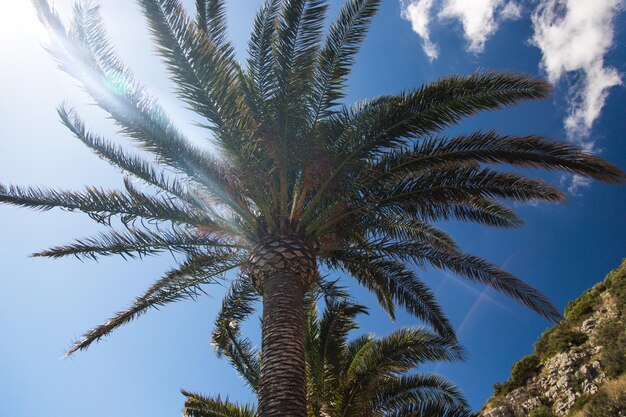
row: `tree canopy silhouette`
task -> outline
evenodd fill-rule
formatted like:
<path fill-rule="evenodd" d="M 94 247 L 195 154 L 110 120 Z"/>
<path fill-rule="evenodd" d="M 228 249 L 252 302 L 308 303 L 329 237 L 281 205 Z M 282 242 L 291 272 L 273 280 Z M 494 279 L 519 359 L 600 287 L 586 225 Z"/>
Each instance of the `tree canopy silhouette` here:
<path fill-rule="evenodd" d="M 493 168 L 500 164 L 558 170 L 613 183 L 625 181 L 623 171 L 576 146 L 536 136 L 508 136 L 490 130 L 449 137 L 444 130 L 481 111 L 498 109 L 524 101 L 544 98 L 551 91 L 547 82 L 519 74 L 488 72 L 446 77 L 432 83 L 347 106 L 342 104 L 351 67 L 381 0 L 347 0 L 325 33 L 326 0 L 267 0 L 254 19 L 246 63 L 240 64 L 226 35 L 224 0 L 196 0 L 196 17 L 190 17 L 178 0 L 139 0 L 155 43 L 182 100 L 204 120 L 208 139 L 219 149 L 219 156 L 191 143 L 176 127 L 155 99 L 115 54 L 96 5 L 79 1 L 67 26 L 45 0 L 34 0 L 40 18 L 51 34 L 50 52 L 63 70 L 73 77 L 118 126 L 121 133 L 152 156 L 150 160 L 88 130 L 74 109 L 66 104 L 59 108 L 60 119 L 79 140 L 126 174 L 125 191 L 92 187 L 79 191 L 0 185 L 0 202 L 42 210 L 57 208 L 85 213 L 108 228 L 100 234 L 41 252 L 35 256 L 93 258 L 110 255 L 132 257 L 171 251 L 185 256 L 178 267 L 166 273 L 124 310 L 83 336 L 69 349 L 68 355 L 84 348 L 152 308 L 197 296 L 204 286 L 215 282 L 227 271 L 238 269 L 263 297 L 263 365 L 260 375 L 260 413 L 264 416 L 305 416 L 304 293 L 319 277 L 319 267 L 346 272 L 375 294 L 382 306 L 393 316 L 396 304 L 429 324 L 442 336 L 454 338 L 453 328 L 412 266 L 450 270 L 469 280 L 487 284 L 553 321 L 561 316 L 542 293 L 481 258 L 463 253 L 450 236 L 433 224 L 451 218 L 499 227 L 517 227 L 522 221 L 502 200 L 557 202 L 565 197 L 558 189 L 544 181 Z M 142 180 L 152 191 L 137 188 L 130 178 Z"/>

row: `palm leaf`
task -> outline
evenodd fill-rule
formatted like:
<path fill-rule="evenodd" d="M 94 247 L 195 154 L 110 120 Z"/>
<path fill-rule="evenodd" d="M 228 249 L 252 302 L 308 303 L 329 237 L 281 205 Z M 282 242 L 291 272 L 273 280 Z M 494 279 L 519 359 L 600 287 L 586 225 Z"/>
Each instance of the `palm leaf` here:
<path fill-rule="evenodd" d="M 250 81 L 243 86 L 246 90 L 246 96 L 248 104 L 255 112 L 258 119 L 268 124 L 272 123 L 272 117 L 268 113 L 267 98 L 272 97 L 276 94 L 276 81 L 272 69 L 275 65 L 272 47 L 276 34 L 276 21 L 280 6 L 280 0 L 266 0 L 263 7 L 256 13 L 250 40 L 248 44 L 248 68 Z"/>
<path fill-rule="evenodd" d="M 86 213 L 99 222 L 108 223 L 112 216 L 119 216 L 123 222 L 129 223 L 138 218 L 160 221 L 168 221 L 190 225 L 211 227 L 214 223 L 212 219 L 205 214 L 192 211 L 181 205 L 164 198 L 144 195 L 139 198 L 116 191 L 109 191 L 93 188 L 88 188 L 82 192 L 76 192 L 34 187 L 27 187 L 7 186 L 0 185 L 0 202 L 45 211 L 55 208 L 59 208 L 71 211 L 75 210 Z"/>
<path fill-rule="evenodd" d="M 428 135 L 455 124 L 465 117 L 473 115 L 482 110 L 496 109 L 525 100 L 544 98 L 550 90 L 549 85 L 543 81 L 516 74 L 478 73 L 465 77 L 454 76 L 445 78 L 412 91 L 395 96 L 383 96 L 368 102 L 362 103 L 333 116 L 336 131 L 342 132 L 336 140 L 334 136 L 327 141 L 332 141 L 332 148 L 341 154 L 341 162 L 315 194 L 305 216 L 307 218 L 318 209 L 318 205 L 324 197 L 328 188 L 352 167 L 362 169 L 356 161 L 374 156 L 390 148 L 406 144 L 408 139 Z"/>
<path fill-rule="evenodd" d="M 544 294 L 520 280 L 511 274 L 478 257 L 451 250 L 446 251 L 418 243 L 404 242 L 367 242 L 362 249 L 356 248 L 346 249 L 346 256 L 366 256 L 373 252 L 382 258 L 378 259 L 391 258 L 401 262 L 411 262 L 420 267 L 430 266 L 440 269 L 447 269 L 466 279 L 488 285 L 512 298 L 518 302 L 530 308 L 547 319 L 558 322 L 562 317 L 558 310 L 553 306 Z"/>
<path fill-rule="evenodd" d="M 36 257 L 45 257 L 58 258 L 68 256 L 74 256 L 79 259 L 89 259 L 96 260 L 102 256 L 119 255 L 132 258 L 156 254 L 164 251 L 184 253 L 192 253 L 211 248 L 221 248 L 242 249 L 247 247 L 216 237 L 204 236 L 199 233 L 192 233 L 178 229 L 172 231 L 162 230 L 156 232 L 151 230 L 131 229 L 126 232 L 111 231 L 107 233 L 101 233 L 95 237 L 80 239 L 69 245 L 52 248 L 32 255 Z"/>
<path fill-rule="evenodd" d="M 339 266 L 349 272 L 360 284 L 373 291 L 377 296 L 380 291 L 379 302 L 392 318 L 395 316 L 393 307 L 396 303 L 404 308 L 407 312 L 431 325 L 439 334 L 452 340 L 456 340 L 455 332 L 436 300 L 434 295 L 429 289 L 413 272 L 409 270 L 401 263 L 361 253 L 355 250 L 337 251 L 329 256 L 335 266 Z"/>
<path fill-rule="evenodd" d="M 328 110 L 337 105 L 337 101 L 344 97 L 346 79 L 354 62 L 354 56 L 358 53 L 360 45 L 365 37 L 372 18 L 378 11 L 380 0 L 351 0 L 344 3 L 335 22 L 331 26 L 327 35 L 325 43 L 319 54 L 319 58 L 316 68 L 313 93 L 311 98 L 312 122 L 315 123 L 319 120 L 327 117 L 332 113 Z"/>
<path fill-rule="evenodd" d="M 240 405 L 232 403 L 226 400 L 221 400 L 220 397 L 207 397 L 197 394 L 181 390 L 182 394 L 187 397 L 183 411 L 183 417 L 254 417 L 257 415 L 255 407 L 247 405 Z"/>
<path fill-rule="evenodd" d="M 571 144 L 551 141 L 543 137 L 531 135 L 521 136 L 500 135 L 493 132 L 476 132 L 472 134 L 458 136 L 451 139 L 440 137 L 419 141 L 409 149 L 393 150 L 383 156 L 373 167 L 374 172 L 382 172 L 384 176 L 397 175 L 415 175 L 444 164 L 454 162 L 506 163 L 515 166 L 559 170 L 590 177 L 609 182 L 624 182 L 624 175 L 618 168 L 595 156 Z M 370 174 L 379 182 L 380 177 Z"/>
<path fill-rule="evenodd" d="M 237 66 L 234 59 L 232 47 L 228 46 L 221 49 L 212 37 L 212 31 L 205 32 L 192 23 L 178 0 L 142 0 L 141 4 L 154 38 L 159 46 L 159 52 L 164 59 L 175 82 L 180 96 L 198 112 L 206 117 L 218 133 L 215 138 L 224 148 L 233 151 L 233 157 L 240 157 L 242 135 L 245 131 L 246 111 L 237 104 L 237 96 L 241 94 L 236 76 Z M 223 30 L 223 23 L 218 23 L 223 17 L 223 5 L 216 4 L 208 4 L 207 12 L 213 13 L 212 17 L 205 14 L 208 23 L 217 24 L 217 33 Z"/>
<path fill-rule="evenodd" d="M 461 359 L 464 354 L 461 348 L 448 340 L 435 335 L 424 329 L 418 328 L 403 328 L 393 332 L 387 336 L 362 345 L 350 364 L 346 376 L 342 399 L 338 404 L 338 411 L 345 416 L 349 409 L 351 414 L 355 416 L 364 411 L 374 407 L 370 402 L 375 396 L 375 392 L 380 389 L 380 384 L 386 383 L 391 375 L 402 373 L 414 368 L 427 361 L 451 361 Z"/>
<path fill-rule="evenodd" d="M 80 3 L 76 5 L 72 30 L 67 32 L 58 15 L 51 10 L 46 1 L 37 0 L 36 4 L 41 19 L 53 36 L 54 44 L 48 49 L 60 64 L 62 69 L 78 80 L 101 108 L 108 112 L 116 123 L 122 128 L 123 132 L 141 143 L 145 149 L 158 155 L 162 161 L 179 169 L 202 182 L 206 182 L 204 168 L 211 160 L 198 149 L 190 145 L 165 114 L 154 98 L 150 97 L 115 54 L 105 32 L 98 8 Z"/>
<path fill-rule="evenodd" d="M 223 300 L 212 334 L 212 343 L 219 357 L 224 355 L 250 387 L 256 392 L 260 375 L 260 365 L 258 359 L 258 352 L 252 345 L 249 339 L 241 337 L 240 330 L 240 324 L 255 311 L 255 304 L 260 297 L 247 278 L 240 276 L 231 285 Z"/>
<path fill-rule="evenodd" d="M 229 43 L 226 39 L 227 24 L 226 23 L 226 9 L 223 0 L 196 0 L 196 19 L 198 27 L 203 31 L 208 34 L 214 44 L 220 46 L 224 45 L 228 47 Z"/>
<path fill-rule="evenodd" d="M 229 251 L 222 251 L 216 250 L 208 253 L 199 253 L 191 255 L 177 268 L 170 271 L 161 279 L 156 282 L 142 295 L 136 298 L 132 305 L 125 310 L 119 312 L 103 324 L 86 333 L 68 349 L 65 356 L 69 356 L 78 351 L 86 349 L 94 342 L 106 336 L 117 328 L 132 321 L 152 308 L 158 308 L 167 304 L 185 299 L 195 299 L 202 291 L 200 286 L 216 282 L 221 275 L 230 270 L 239 267 L 242 259 Z"/>
<path fill-rule="evenodd" d="M 406 411 L 410 406 L 416 409 L 424 409 L 435 405 L 439 405 L 452 410 L 457 409 L 462 409 L 467 410 L 469 406 L 458 387 L 448 381 L 439 375 L 435 374 L 415 374 L 411 375 L 403 375 L 378 386 L 374 401 L 375 408 L 383 410 L 390 414 L 398 410 L 402 410 Z"/>
<path fill-rule="evenodd" d="M 200 209 L 206 209 L 206 204 L 200 204 L 200 200 L 193 197 L 186 192 L 187 187 L 179 181 L 175 179 L 167 177 L 162 173 L 158 173 L 153 165 L 142 159 L 134 155 L 130 155 L 122 148 L 99 136 L 87 131 L 82 121 L 73 109 L 66 105 L 62 105 L 58 110 L 59 115 L 64 125 L 82 142 L 101 158 L 123 170 L 124 172 L 132 175 L 161 190 L 166 192 L 182 200 L 186 203 L 194 205 Z"/>

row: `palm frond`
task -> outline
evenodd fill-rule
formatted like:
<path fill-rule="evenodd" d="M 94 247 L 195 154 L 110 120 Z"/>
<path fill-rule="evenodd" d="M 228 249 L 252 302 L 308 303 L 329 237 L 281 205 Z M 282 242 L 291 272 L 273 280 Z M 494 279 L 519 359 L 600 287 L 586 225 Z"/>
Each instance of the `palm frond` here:
<path fill-rule="evenodd" d="M 516 173 L 494 171 L 488 168 L 481 168 L 475 165 L 462 164 L 436 168 L 416 178 L 404 178 L 378 190 L 373 189 L 371 202 L 365 202 L 379 207 L 387 205 L 401 204 L 406 201 L 412 204 L 423 204 L 444 203 L 448 201 L 463 201 L 472 197 L 485 198 L 503 198 L 518 201 L 546 201 L 557 202 L 562 200 L 566 197 L 555 187 L 541 180 L 529 179 Z"/>
<path fill-rule="evenodd" d="M 358 53 L 360 45 L 365 37 L 368 27 L 379 8 L 380 0 L 350 0 L 343 5 L 336 20 L 331 26 L 327 35 L 325 43 L 319 54 L 319 58 L 316 68 L 313 92 L 310 105 L 312 109 L 312 123 L 316 123 L 320 119 L 326 118 L 331 114 L 329 110 L 338 104 L 338 100 L 344 97 L 344 91 L 346 87 L 346 79 L 354 62 L 354 56 Z"/>
<path fill-rule="evenodd" d="M 226 39 L 227 24 L 226 23 L 226 8 L 223 0 L 196 0 L 196 20 L 198 27 L 208 35 L 214 44 L 220 46 L 229 44 Z"/>
<path fill-rule="evenodd" d="M 139 218 L 150 220 L 179 223 L 210 228 L 215 222 L 204 213 L 191 211 L 185 207 L 168 199 L 144 195 L 139 198 L 117 191 L 110 191 L 93 188 L 88 188 L 82 192 L 66 191 L 35 187 L 28 187 L 6 186 L 0 185 L 0 203 L 5 203 L 45 211 L 55 208 L 84 212 L 99 222 L 108 224 L 112 216 L 119 216 L 122 221 L 128 224 Z"/>
<path fill-rule="evenodd" d="M 481 168 L 474 164 L 453 165 L 431 170 L 416 178 L 405 177 L 384 186 L 364 189 L 353 197 L 352 207 L 339 215 L 329 219 L 327 214 L 345 203 L 345 199 L 349 199 L 350 193 L 327 208 L 308 226 L 307 233 L 325 233 L 333 226 L 361 212 L 387 210 L 392 213 L 408 208 L 410 212 L 416 212 L 422 215 L 437 211 L 440 206 L 458 205 L 475 198 L 482 199 L 503 198 L 519 201 L 541 201 L 558 202 L 566 197 L 555 187 L 541 180 L 527 178 L 519 174 L 498 172 L 488 168 Z"/>
<path fill-rule="evenodd" d="M 158 155 L 162 161 L 186 173 L 199 181 L 204 182 L 205 166 L 211 164 L 210 158 L 202 151 L 189 144 L 158 104 L 134 78 L 132 74 L 116 55 L 104 30 L 104 26 L 97 7 L 82 3 L 76 5 L 71 30 L 66 30 L 60 18 L 49 6 L 45 0 L 35 0 L 40 18 L 52 36 L 53 44 L 48 49 L 58 62 L 62 69 L 79 81 L 100 107 L 109 113 L 115 122 L 121 127 L 123 132 L 143 145 L 145 149 Z"/>
<path fill-rule="evenodd" d="M 364 351 L 354 359 L 349 368 L 349 373 L 354 376 L 355 381 L 373 377 L 391 372 L 405 372 L 429 361 L 453 361 L 463 359 L 465 354 L 463 349 L 454 342 L 433 333 L 423 328 L 405 328 L 397 330 L 384 337 L 372 341 Z"/>
<path fill-rule="evenodd" d="M 387 177 L 391 175 L 416 175 L 443 164 L 464 162 L 503 163 L 515 166 L 559 170 L 590 177 L 607 182 L 624 182 L 626 175 L 618 168 L 574 145 L 568 143 L 551 141 L 543 137 L 533 135 L 523 136 L 500 135 L 493 132 L 477 132 L 467 135 L 461 135 L 453 138 L 437 137 L 419 141 L 409 149 L 393 150 L 386 154 L 374 165 L 373 170 Z M 382 178 L 371 173 L 377 182 Z"/>
<path fill-rule="evenodd" d="M 350 415 L 359 415 L 359 409 L 366 412 L 373 407 L 370 401 L 374 398 L 377 390 L 392 377 L 400 373 L 404 373 L 428 361 L 452 361 L 462 359 L 464 355 L 463 350 L 457 344 L 434 334 L 422 328 L 401 328 L 380 339 L 372 340 L 362 345 L 347 369 L 342 398 L 338 403 L 340 414 L 346 413 L 351 410 Z"/>
<path fill-rule="evenodd" d="M 313 286 L 309 292 L 315 294 L 318 298 L 323 298 L 326 303 L 338 300 L 348 300 L 350 297 L 350 293 L 347 287 L 339 285 L 339 279 L 329 280 L 321 276 L 313 283 Z"/>
<path fill-rule="evenodd" d="M 249 405 L 241 405 L 232 403 L 227 400 L 223 400 L 219 397 L 208 397 L 182 390 L 181 391 L 187 398 L 183 412 L 183 417 L 255 417 L 257 413 L 255 408 Z"/>
<path fill-rule="evenodd" d="M 495 200 L 486 198 L 473 197 L 463 201 L 454 203 L 449 206 L 432 207 L 424 212 L 420 213 L 424 218 L 434 221 L 447 220 L 454 218 L 463 221 L 469 221 L 494 227 L 512 228 L 521 226 L 523 221 L 512 209 Z"/>
<path fill-rule="evenodd" d="M 387 239 L 400 240 L 423 243 L 439 248 L 455 250 L 459 248 L 453 238 L 442 230 L 427 222 L 407 216 L 395 215 L 375 214 L 369 217 L 363 216 L 363 226 L 366 231 L 381 239 Z"/>
<path fill-rule="evenodd" d="M 394 412 L 385 414 L 385 417 L 479 417 L 479 415 L 468 409 L 460 408 L 450 408 L 446 403 L 431 403 L 423 405 L 416 404 L 402 408 Z"/>
<path fill-rule="evenodd" d="M 280 117 L 279 125 L 280 133 L 289 133 L 284 131 L 284 125 L 292 116 L 301 119 L 306 116 L 301 113 L 307 109 L 302 106 L 304 97 L 310 87 L 315 58 L 319 45 L 323 23 L 327 6 L 325 0 L 285 0 L 282 5 L 282 10 L 276 22 L 277 26 L 275 44 L 273 51 L 274 57 L 274 66 L 273 71 L 276 84 L 275 111 Z"/>
<path fill-rule="evenodd" d="M 258 352 L 247 338 L 241 338 L 240 324 L 255 311 L 255 304 L 260 297 L 249 280 L 243 276 L 239 276 L 231 285 L 223 300 L 212 334 L 212 343 L 217 353 L 218 357 L 225 356 L 250 387 L 256 392 L 260 374 L 260 366 L 258 360 Z"/>
<path fill-rule="evenodd" d="M 552 88 L 544 81 L 532 78 L 522 74 L 486 72 L 465 76 L 449 76 L 411 91 L 397 95 L 384 96 L 356 107 L 344 114 L 344 134 L 337 146 L 345 145 L 351 153 L 370 155 L 398 144 L 406 143 L 406 139 L 424 136 L 440 131 L 444 128 L 457 124 L 460 120 L 484 110 L 490 110 L 512 105 L 525 100 L 545 98 Z"/>
<path fill-rule="evenodd" d="M 558 310 L 553 306 L 544 294 L 507 272 L 481 258 L 456 251 L 448 250 L 443 250 L 419 243 L 387 241 L 369 241 L 360 248 L 346 248 L 343 257 L 366 257 L 373 253 L 380 257 L 379 259 L 393 259 L 400 263 L 397 267 L 404 266 L 403 262 L 411 262 L 420 267 L 424 268 L 428 266 L 451 271 L 466 279 L 488 285 L 528 307 L 549 320 L 558 322 L 562 317 Z M 380 261 L 384 266 L 387 261 Z M 344 258 L 339 258 L 344 262 Z"/>
<path fill-rule="evenodd" d="M 159 45 L 159 52 L 163 57 L 177 86 L 179 95 L 185 101 L 197 112 L 207 118 L 215 134 L 213 139 L 228 156 L 232 169 L 228 175 L 219 175 L 219 171 L 213 171 L 214 192 L 219 192 L 230 207 L 249 223 L 257 226 L 249 202 L 241 196 L 252 198 L 256 207 L 264 213 L 267 221 L 272 222 L 266 197 L 267 185 L 264 180 L 268 169 L 267 156 L 257 151 L 258 127 L 245 95 L 246 78 L 235 59 L 232 46 L 228 43 L 219 43 L 193 24 L 178 0 L 141 0 L 154 37 Z M 251 175 L 241 175 L 246 171 Z"/>
<path fill-rule="evenodd" d="M 248 104 L 254 111 L 258 119 L 269 125 L 272 121 L 272 116 L 268 112 L 266 100 L 276 94 L 276 84 L 272 69 L 275 65 L 272 48 L 276 35 L 276 22 L 280 7 L 281 0 L 266 0 L 263 6 L 256 14 L 250 40 L 248 44 L 248 70 L 251 81 L 243 86 L 246 90 L 246 96 Z"/>
<path fill-rule="evenodd" d="M 188 187 L 177 179 L 166 176 L 163 172 L 158 172 L 153 165 L 137 156 L 128 154 L 124 149 L 99 136 L 87 131 L 83 122 L 72 108 L 67 105 L 63 105 L 57 110 L 63 124 L 70 129 L 75 136 L 101 158 L 118 167 L 124 172 L 132 175 L 155 187 L 172 195 L 189 204 L 205 210 L 208 208 L 208 203 L 194 197 L 187 192 Z M 196 186 L 202 186 L 196 182 Z"/>
<path fill-rule="evenodd" d="M 458 387 L 439 375 L 435 374 L 412 374 L 393 378 L 378 386 L 373 402 L 376 409 L 383 410 L 389 415 L 400 410 L 405 411 L 409 408 L 413 408 L 417 411 L 436 405 L 452 410 L 456 409 L 468 411 L 469 405 Z"/>
<path fill-rule="evenodd" d="M 377 295 L 380 291 L 385 297 L 379 299 L 379 303 L 394 318 L 393 306 L 390 310 L 388 305 L 392 306 L 396 303 L 404 308 L 407 312 L 431 325 L 442 336 L 456 341 L 455 331 L 438 304 L 434 295 L 426 285 L 411 271 L 402 263 L 384 259 L 370 254 L 348 249 L 344 251 L 338 251 L 329 256 L 331 263 L 344 269 L 362 285 L 371 290 Z"/>
<path fill-rule="evenodd" d="M 363 102 L 332 116 L 336 131 L 343 132 L 337 137 L 329 138 L 328 143 L 332 143 L 332 149 L 341 154 L 341 162 L 316 193 L 308 209 L 314 212 L 330 186 L 347 170 L 358 165 L 355 161 L 373 157 L 392 148 L 406 144 L 409 139 L 432 134 L 459 122 L 462 118 L 473 115 L 482 110 L 496 109 L 525 100 L 544 98 L 551 90 L 546 82 L 518 74 L 496 73 L 487 73 L 476 73 L 470 76 L 450 76 L 412 91 L 394 96 L 383 96 L 367 102 Z"/>
<path fill-rule="evenodd" d="M 96 260 L 102 256 L 118 255 L 131 258 L 148 256 L 166 251 L 170 252 L 191 253 L 210 248 L 229 248 L 234 250 L 243 249 L 247 247 L 216 236 L 212 237 L 203 235 L 197 232 L 192 233 L 179 228 L 171 231 L 165 230 L 154 231 L 147 229 L 130 229 L 125 232 L 110 231 L 90 238 L 78 239 L 70 245 L 55 247 L 34 254 L 31 256 L 58 258 L 68 256 L 74 256 L 79 259 L 89 259 Z"/>
<path fill-rule="evenodd" d="M 544 294 L 513 275 L 478 257 L 466 254 L 460 254 L 457 256 L 450 256 L 446 255 L 441 257 L 433 256 L 424 260 L 437 268 L 444 269 L 448 269 L 465 278 L 486 284 L 507 295 L 516 301 L 528 307 L 545 318 L 554 322 L 559 322 L 563 317 Z"/>
<path fill-rule="evenodd" d="M 363 306 L 354 303 L 348 300 L 335 300 L 327 303 L 324 311 L 319 321 L 319 352 L 321 361 L 325 363 L 330 369 L 330 373 L 339 371 L 343 353 L 346 347 L 348 333 L 358 328 L 358 325 L 355 319 L 358 314 L 367 314 L 367 309 Z"/>
<path fill-rule="evenodd" d="M 159 46 L 159 52 L 164 59 L 175 82 L 180 96 L 195 110 L 207 118 L 217 133 L 214 139 L 225 149 L 231 152 L 233 158 L 240 158 L 242 149 L 240 141 L 246 138 L 247 111 L 238 104 L 238 97 L 241 93 L 236 76 L 238 68 L 234 59 L 233 49 L 229 44 L 221 48 L 211 36 L 211 31 L 205 32 L 193 24 L 178 0 L 141 0 L 144 14 L 148 20 L 152 34 Z M 215 13 L 206 23 L 218 23 L 223 17 L 223 5 L 209 4 L 210 13 Z M 218 24 L 217 32 L 221 32 L 223 24 Z"/>
<path fill-rule="evenodd" d="M 222 351 L 229 342 L 229 333 L 227 329 L 239 331 L 240 324 L 248 318 L 255 310 L 255 304 L 259 297 L 250 280 L 243 276 L 240 276 L 233 281 L 228 291 L 222 301 L 221 307 L 215 322 L 215 329 L 212 334 L 212 342 L 217 351 L 219 357 L 222 353 Z"/>
<path fill-rule="evenodd" d="M 103 324 L 86 333 L 68 349 L 65 356 L 69 356 L 80 350 L 87 349 L 92 343 L 106 336 L 119 327 L 130 322 L 146 312 L 151 308 L 157 308 L 173 302 L 185 299 L 194 299 L 203 292 L 201 286 L 217 282 L 219 277 L 229 270 L 239 267 L 242 262 L 241 258 L 230 251 L 216 250 L 208 253 L 198 253 L 191 255 L 177 268 L 170 271 L 161 279 L 156 282 L 142 295 L 136 298 L 131 306 L 115 315 Z"/>

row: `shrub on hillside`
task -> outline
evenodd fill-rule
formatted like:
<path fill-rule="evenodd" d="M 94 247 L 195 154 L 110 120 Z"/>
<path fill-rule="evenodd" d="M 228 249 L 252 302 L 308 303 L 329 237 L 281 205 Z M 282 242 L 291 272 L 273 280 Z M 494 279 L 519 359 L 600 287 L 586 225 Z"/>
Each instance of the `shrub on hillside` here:
<path fill-rule="evenodd" d="M 493 396 L 498 396 L 501 394 L 505 395 L 504 391 L 505 387 L 505 384 L 498 382 L 496 382 L 493 386 Z"/>
<path fill-rule="evenodd" d="M 626 315 L 626 260 L 624 260 L 620 266 L 609 273 L 605 280 L 605 284 L 610 293 L 617 299 L 617 306 L 622 315 Z"/>
<path fill-rule="evenodd" d="M 593 313 L 594 307 L 599 301 L 599 297 L 601 293 L 608 289 L 611 294 L 617 299 L 618 308 L 621 313 L 626 314 L 626 261 L 625 259 L 619 267 L 609 272 L 603 281 L 597 284 L 583 293 L 578 299 L 569 302 L 565 310 L 565 317 L 570 323 L 581 321 Z"/>
<path fill-rule="evenodd" d="M 529 417 L 555 417 L 557 416 L 553 413 L 551 408 L 547 405 L 542 405 L 530 412 Z"/>
<path fill-rule="evenodd" d="M 588 340 L 588 336 L 584 333 L 572 330 L 566 327 L 560 326 L 555 326 L 542 334 L 539 339 L 534 345 L 535 351 L 539 358 L 545 359 L 558 353 L 566 351 L 572 347 L 579 346 L 586 342 Z"/>
<path fill-rule="evenodd" d="M 564 313 L 566 319 L 571 322 L 575 322 L 582 321 L 593 313 L 594 306 L 599 303 L 599 296 L 606 288 L 605 283 L 599 283 L 586 291 L 577 299 L 569 302 L 566 307 Z"/>
<path fill-rule="evenodd" d="M 598 329 L 598 343 L 603 346 L 601 357 L 601 361 L 604 367 L 605 372 L 609 378 L 613 378 L 617 377 L 626 371 L 626 332 L 624 329 L 624 324 L 620 322 L 608 322 Z"/>
<path fill-rule="evenodd" d="M 582 414 L 585 417 L 618 417 L 626 415 L 626 392 L 621 392 L 614 396 L 610 396 L 604 391 L 600 391 L 589 401 Z"/>
<path fill-rule="evenodd" d="M 540 359 L 535 354 L 531 354 L 522 358 L 513 365 L 511 369 L 511 375 L 510 379 L 503 383 L 496 383 L 493 387 L 495 395 L 505 395 L 517 388 L 524 386 L 528 380 L 538 374 L 541 369 Z"/>
<path fill-rule="evenodd" d="M 589 393 L 582 395 L 576 399 L 576 400 L 570 409 L 567 415 L 568 417 L 572 416 L 576 416 L 576 413 L 583 409 L 585 405 L 589 402 L 593 395 Z"/>
<path fill-rule="evenodd" d="M 541 368 L 540 363 L 540 359 L 534 354 L 526 356 L 514 364 L 511 370 L 511 382 L 515 387 L 522 386 L 531 378 L 538 374 Z"/>

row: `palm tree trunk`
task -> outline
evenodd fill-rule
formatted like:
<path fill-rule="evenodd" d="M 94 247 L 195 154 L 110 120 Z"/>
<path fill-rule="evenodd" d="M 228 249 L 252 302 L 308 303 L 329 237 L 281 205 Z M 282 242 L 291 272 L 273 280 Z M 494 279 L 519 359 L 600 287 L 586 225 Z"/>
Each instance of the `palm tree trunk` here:
<path fill-rule="evenodd" d="M 302 281 L 299 277 L 284 273 L 273 277 L 264 283 L 263 294 L 262 352 L 261 363 L 261 371 L 259 389 L 259 417 L 306 417 L 306 390 L 305 367 L 304 328 L 304 289 Z"/>
<path fill-rule="evenodd" d="M 280 237 L 268 237 L 254 246 L 246 269 L 255 287 L 263 297 L 262 349 L 261 354 L 261 371 L 258 394 L 260 417 L 306 417 L 306 395 L 304 329 L 304 295 L 316 276 L 316 262 L 313 248 L 309 244 L 298 237 L 284 236 Z"/>

